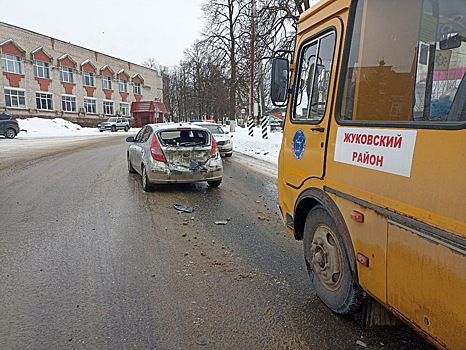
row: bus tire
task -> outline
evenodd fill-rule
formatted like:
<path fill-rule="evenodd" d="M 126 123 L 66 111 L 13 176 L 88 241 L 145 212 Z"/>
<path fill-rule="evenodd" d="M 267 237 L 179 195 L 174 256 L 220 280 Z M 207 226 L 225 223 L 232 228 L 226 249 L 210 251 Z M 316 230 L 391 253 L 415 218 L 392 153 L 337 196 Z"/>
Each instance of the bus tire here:
<path fill-rule="evenodd" d="M 320 299 L 334 312 L 340 314 L 351 314 L 356 312 L 361 307 L 363 298 L 362 291 L 355 280 L 351 271 L 347 252 L 344 244 L 343 239 L 333 218 L 323 206 L 317 204 L 309 213 L 305 221 L 303 242 L 304 244 L 304 256 L 311 283 Z"/>

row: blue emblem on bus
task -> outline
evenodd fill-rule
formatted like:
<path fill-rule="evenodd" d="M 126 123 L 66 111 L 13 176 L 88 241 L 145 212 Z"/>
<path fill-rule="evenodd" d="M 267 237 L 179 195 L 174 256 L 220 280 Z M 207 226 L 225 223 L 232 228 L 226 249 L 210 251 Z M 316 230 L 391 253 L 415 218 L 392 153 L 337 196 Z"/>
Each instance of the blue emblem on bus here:
<path fill-rule="evenodd" d="M 293 138 L 292 145 L 292 152 L 295 159 L 299 160 L 303 157 L 305 149 L 306 144 L 306 140 L 304 132 L 300 129 L 298 130 L 297 130 Z"/>

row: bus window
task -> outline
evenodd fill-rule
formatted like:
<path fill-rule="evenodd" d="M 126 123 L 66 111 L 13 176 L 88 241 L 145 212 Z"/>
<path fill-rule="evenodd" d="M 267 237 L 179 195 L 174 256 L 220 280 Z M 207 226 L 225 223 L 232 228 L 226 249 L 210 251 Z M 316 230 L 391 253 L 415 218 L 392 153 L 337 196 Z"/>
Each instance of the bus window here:
<path fill-rule="evenodd" d="M 333 57 L 335 41 L 335 35 L 332 31 L 306 44 L 302 49 L 298 59 L 299 65 L 299 73 L 296 78 L 297 86 L 297 91 L 295 111 L 293 118 L 294 121 L 307 122 L 315 123 L 320 121 L 323 117 L 325 112 L 329 86 Z"/>
<path fill-rule="evenodd" d="M 387 1 L 381 0 L 366 1 L 360 0 L 357 5 L 349 55 L 346 70 L 341 110 L 341 119 L 357 121 L 393 122 L 419 122 L 420 124 L 446 122 L 465 122 L 466 118 L 457 113 L 455 117 L 450 112 L 461 81 L 466 71 L 466 28 L 457 16 L 465 10 L 464 3 L 460 0 L 449 1 L 445 0 L 406 1 L 402 0 Z M 454 36 L 460 39 L 457 45 L 445 48 L 442 42 Z M 459 93 L 455 103 L 456 109 L 463 110 L 466 98 Z M 384 16 L 376 16 L 377 13 L 384 13 Z"/>

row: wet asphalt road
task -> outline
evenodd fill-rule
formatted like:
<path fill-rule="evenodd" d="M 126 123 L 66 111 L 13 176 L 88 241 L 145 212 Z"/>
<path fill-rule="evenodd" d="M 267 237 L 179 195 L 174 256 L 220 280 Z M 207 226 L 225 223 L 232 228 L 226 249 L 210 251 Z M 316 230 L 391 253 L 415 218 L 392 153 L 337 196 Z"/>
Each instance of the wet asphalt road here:
<path fill-rule="evenodd" d="M 152 193 L 142 192 L 139 175 L 128 174 L 125 161 L 126 134 L 119 133 L 108 137 L 59 142 L 62 151 L 58 152 L 45 141 L 37 147 L 22 139 L 14 150 L 1 143 L 16 141 L 0 139 L 0 349 L 363 349 L 355 342 L 360 340 L 370 348 L 387 349 L 431 349 L 429 345 L 406 327 L 382 330 L 368 330 L 361 327 L 357 317 L 344 318 L 333 314 L 316 298 L 309 286 L 303 260 L 301 244 L 286 234 L 277 214 L 274 172 L 268 165 L 245 167 L 245 158 L 238 155 L 224 159 L 225 169 L 224 181 L 219 188 L 211 189 L 204 184 L 162 186 Z M 174 203 L 197 207 L 194 213 L 179 213 L 172 207 Z M 214 221 L 227 221 L 227 225 L 217 225 Z"/>

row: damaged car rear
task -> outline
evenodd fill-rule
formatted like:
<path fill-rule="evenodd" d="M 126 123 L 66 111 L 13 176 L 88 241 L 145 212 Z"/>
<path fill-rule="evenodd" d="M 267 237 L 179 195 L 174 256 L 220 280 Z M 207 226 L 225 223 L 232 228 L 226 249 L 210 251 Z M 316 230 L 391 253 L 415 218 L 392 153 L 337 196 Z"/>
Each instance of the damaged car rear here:
<path fill-rule="evenodd" d="M 160 124 L 149 124 L 144 126 L 135 137 L 129 137 L 125 140 L 130 143 L 127 153 L 128 172 L 133 173 L 139 173 L 142 178 L 142 186 L 144 191 L 152 191 L 157 184 L 188 183 L 207 181 L 209 187 L 218 187 L 222 181 L 223 171 L 223 166 L 218 147 L 211 133 L 204 128 L 189 124 L 179 123 L 162 123 Z"/>

